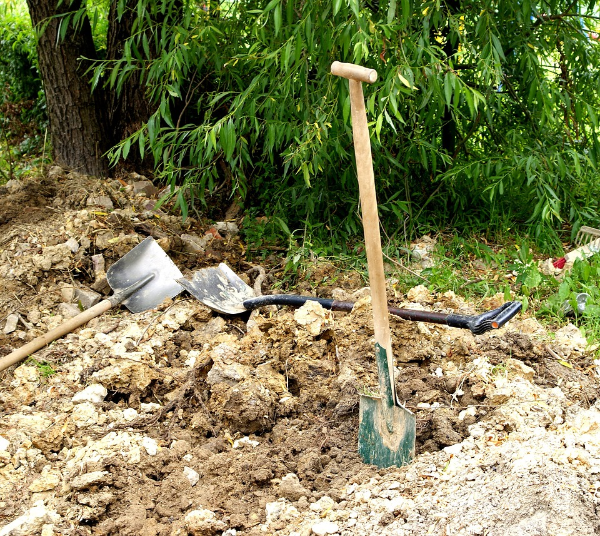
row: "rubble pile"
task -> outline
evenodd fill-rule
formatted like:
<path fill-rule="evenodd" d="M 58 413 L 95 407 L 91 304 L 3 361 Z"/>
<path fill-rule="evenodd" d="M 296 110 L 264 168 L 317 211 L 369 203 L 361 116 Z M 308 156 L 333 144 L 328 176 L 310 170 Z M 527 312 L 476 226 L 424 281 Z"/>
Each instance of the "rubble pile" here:
<path fill-rule="evenodd" d="M 0 535 L 266 535 L 503 535 L 508 534 L 591 535 L 600 532 L 600 403 L 598 399 L 598 368 L 579 329 L 570 325 L 551 336 L 534 319 L 521 317 L 504 328 L 475 338 L 469 331 L 392 319 L 397 394 L 417 416 L 417 458 L 406 467 L 381 470 L 363 464 L 356 453 L 359 393 L 377 389 L 370 301 L 351 279 L 335 278 L 337 286 L 327 291 L 338 299 L 359 299 L 352 313 L 331 313 L 312 301 L 298 310 L 269 308 L 241 317 L 221 317 L 185 294 L 135 316 L 122 308 L 109 311 L 0 375 Z M 245 267 L 236 224 L 182 221 L 154 208 L 160 193 L 140 177 L 101 181 L 52 169 L 49 176 L 0 190 L 0 207 L 11 215 L 0 222 L 0 357 L 86 308 L 109 293 L 105 278 L 107 268 L 146 236 L 153 236 L 184 272 L 225 260 L 235 271 Z M 452 293 L 437 296 L 421 285 L 397 297 L 399 306 L 474 314 L 476 308 Z M 498 307 L 500 295 L 477 307 Z"/>

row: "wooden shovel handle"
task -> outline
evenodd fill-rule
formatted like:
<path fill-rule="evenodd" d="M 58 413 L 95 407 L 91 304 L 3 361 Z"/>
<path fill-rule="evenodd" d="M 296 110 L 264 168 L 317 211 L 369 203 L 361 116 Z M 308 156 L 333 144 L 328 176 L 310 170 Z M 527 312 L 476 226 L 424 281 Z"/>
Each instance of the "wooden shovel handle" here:
<path fill-rule="evenodd" d="M 391 382 L 392 396 L 395 405 L 394 370 L 388 314 L 383 260 L 371 149 L 364 98 L 361 81 L 374 82 L 377 78 L 376 71 L 352 64 L 345 64 L 338 62 L 333 62 L 331 69 L 332 73 L 349 79 L 353 135 L 364 232 L 374 321 L 375 341 L 386 351 Z"/>
<path fill-rule="evenodd" d="M 351 80 L 355 80 L 368 83 L 374 83 L 377 79 L 377 71 L 354 64 L 346 63 L 336 61 L 331 64 L 331 73 L 338 76 Z"/>
<path fill-rule="evenodd" d="M 51 342 L 69 333 L 90 320 L 100 315 L 112 307 L 112 300 L 106 299 L 65 322 L 45 334 L 38 337 L 21 347 L 0 359 L 0 371 L 1 371 L 20 361 Z"/>

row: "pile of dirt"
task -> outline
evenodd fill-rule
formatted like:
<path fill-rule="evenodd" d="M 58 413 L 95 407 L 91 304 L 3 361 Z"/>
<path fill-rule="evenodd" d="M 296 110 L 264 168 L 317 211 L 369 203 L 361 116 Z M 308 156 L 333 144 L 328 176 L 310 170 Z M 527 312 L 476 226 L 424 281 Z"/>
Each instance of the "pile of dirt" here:
<path fill-rule="evenodd" d="M 238 317 L 222 317 L 183 293 L 154 310 L 133 315 L 123 309 L 112 310 L 0 375 L 0 535 L 61 534 L 127 535 L 392 534 L 596 534 L 600 529 L 596 512 L 600 499 L 600 419 L 597 368 L 578 329 L 569 325 L 551 339 L 534 319 L 524 318 L 483 336 L 441 326 L 391 319 L 398 396 L 417 417 L 417 458 L 407 467 L 382 470 L 363 464 L 357 454 L 359 393 L 377 391 L 371 306 L 355 274 L 339 279 L 315 275 L 317 281 L 336 280 L 336 286 L 309 288 L 321 295 L 359 299 L 352 313 L 331 313 L 312 302 L 296 310 L 272 307 Z M 254 277 L 233 221 L 211 224 L 192 219 L 185 222 L 154 208 L 159 192 L 142 177 L 101 181 L 53 168 L 48 176 L 8 185 L 0 194 L 0 357 L 77 313 L 87 299 L 108 294 L 104 271 L 146 236 L 153 236 L 184 273 L 223 261 L 245 277 Z M 473 315 L 475 308 L 452 293 L 433 295 L 423 286 L 397 297 L 398 305 Z M 498 295 L 479 306 L 489 308 L 501 305 Z M 335 267 L 323 265 L 319 269 L 330 273 Z"/>

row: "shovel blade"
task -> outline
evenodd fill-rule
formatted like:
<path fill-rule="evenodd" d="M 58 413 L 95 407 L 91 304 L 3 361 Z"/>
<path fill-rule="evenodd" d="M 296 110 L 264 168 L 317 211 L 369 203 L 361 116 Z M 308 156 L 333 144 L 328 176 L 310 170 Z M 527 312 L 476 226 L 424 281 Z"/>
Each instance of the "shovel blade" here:
<path fill-rule="evenodd" d="M 413 413 L 397 404 L 392 386 L 386 351 L 381 345 L 376 344 L 375 351 L 381 397 L 361 395 L 359 410 L 359 425 L 358 448 L 359 454 L 364 462 L 383 468 L 393 466 L 399 467 L 409 463 L 415 455 L 416 419 Z"/>
<path fill-rule="evenodd" d="M 221 263 L 218 267 L 211 267 L 202 269 L 194 273 L 192 280 L 182 278 L 178 279 L 179 283 L 192 295 L 211 309 L 224 314 L 239 314 L 247 310 L 243 305 L 244 301 L 255 297 L 254 291 L 225 264 Z"/>
<path fill-rule="evenodd" d="M 385 409 L 383 398 L 361 395 L 359 411 L 360 419 L 358 441 L 358 452 L 365 463 L 375 465 L 381 468 L 406 465 L 415 457 L 415 446 L 416 424 L 415 415 L 400 406 Z M 394 430 L 389 431 L 388 420 L 391 416 Z"/>
<path fill-rule="evenodd" d="M 182 277 L 181 272 L 165 252 L 155 241 L 152 237 L 148 237 L 113 264 L 108 270 L 106 276 L 109 284 L 115 293 L 125 290 L 150 275 L 154 276 L 149 281 L 122 302 L 133 314 L 155 308 L 167 298 L 171 298 L 177 295 L 183 290 L 176 280 Z"/>

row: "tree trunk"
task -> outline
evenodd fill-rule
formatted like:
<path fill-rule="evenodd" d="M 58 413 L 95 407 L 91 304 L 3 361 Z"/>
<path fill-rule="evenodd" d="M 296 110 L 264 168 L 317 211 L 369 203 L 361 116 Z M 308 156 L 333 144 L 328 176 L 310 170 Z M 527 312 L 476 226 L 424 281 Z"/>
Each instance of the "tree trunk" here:
<path fill-rule="evenodd" d="M 85 68 L 79 61 L 80 57 L 92 58 L 96 57 L 89 20 L 83 16 L 78 32 L 70 24 L 63 40 L 57 37 L 62 18 L 50 18 L 57 14 L 78 10 L 81 6 L 82 0 L 75 0 L 70 4 L 66 1 L 56 8 L 57 0 L 26 0 L 34 27 L 41 28 L 47 23 L 39 38 L 37 47 L 40 71 L 44 86 L 55 162 L 82 173 L 97 176 L 106 176 L 108 172 L 108 162 L 102 155 L 110 146 L 106 118 L 99 93 L 91 93 L 88 77 L 84 74 Z"/>
<path fill-rule="evenodd" d="M 140 84 L 141 73 L 138 69 L 132 72 L 123 84 L 119 95 L 115 90 L 107 92 L 106 97 L 107 104 L 108 122 L 111 126 L 111 145 L 115 145 L 141 128 L 142 124 L 147 122 L 153 110 L 145 93 L 144 87 Z M 106 60 L 117 59 L 123 57 L 123 44 L 131 35 L 132 27 L 137 15 L 135 11 L 135 4 L 134 0 L 128 0 L 122 16 L 119 20 L 117 14 L 117 0 L 111 0 L 109 19 Z M 130 151 L 127 161 L 127 165 L 121 161 L 116 168 L 125 167 L 139 169 L 145 167 L 152 169 L 152 160 L 147 152 L 143 162 L 136 146 Z"/>

